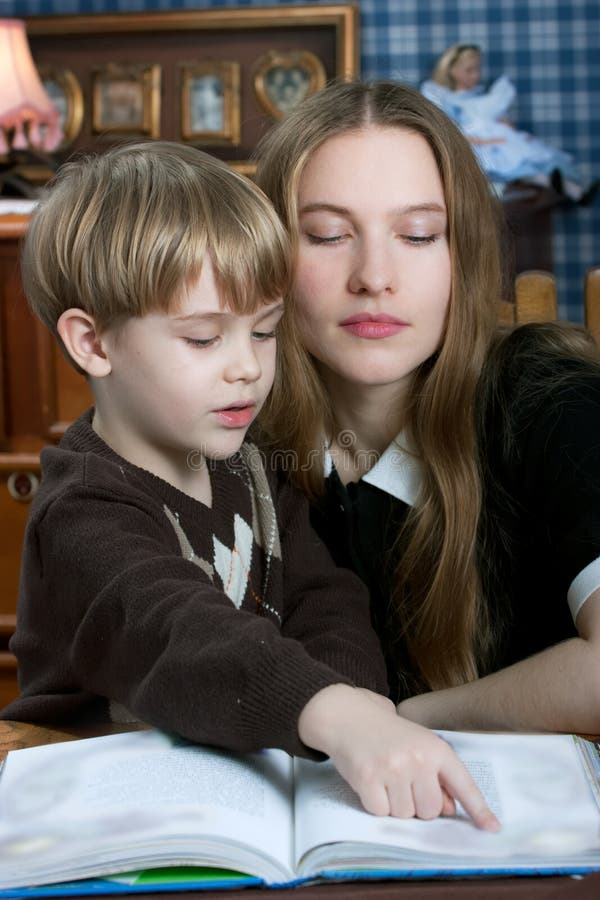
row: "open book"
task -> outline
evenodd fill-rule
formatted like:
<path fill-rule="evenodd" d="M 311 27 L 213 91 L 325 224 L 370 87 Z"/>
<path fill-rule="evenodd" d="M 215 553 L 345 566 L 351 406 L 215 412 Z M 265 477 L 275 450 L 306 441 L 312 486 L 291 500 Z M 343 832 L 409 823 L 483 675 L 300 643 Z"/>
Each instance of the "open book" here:
<path fill-rule="evenodd" d="M 128 892 L 160 887 L 228 887 L 262 883 L 278 885 L 330 877 L 445 877 L 468 874 L 584 872 L 600 868 L 599 746 L 567 735 L 507 735 L 440 732 L 468 766 L 503 825 L 499 833 L 482 833 L 460 810 L 455 817 L 428 821 L 379 818 L 364 812 L 356 796 L 328 762 L 317 763 L 291 758 L 281 751 L 271 750 L 241 756 L 192 744 L 157 731 L 149 730 L 18 750 L 9 754 L 0 781 L 0 897 L 23 896 L 20 886 L 42 886 L 31 895 L 65 895 L 69 889 L 54 883 L 84 879 L 108 879 L 72 886 L 73 893 Z"/>

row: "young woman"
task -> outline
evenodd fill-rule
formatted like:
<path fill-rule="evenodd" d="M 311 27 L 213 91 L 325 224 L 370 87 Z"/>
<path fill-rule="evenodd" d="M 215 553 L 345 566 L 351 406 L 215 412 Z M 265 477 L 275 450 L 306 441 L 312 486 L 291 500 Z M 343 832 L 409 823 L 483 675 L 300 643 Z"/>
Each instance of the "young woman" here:
<path fill-rule="evenodd" d="M 259 148 L 258 181 L 274 201 L 296 244 L 295 323 L 305 348 L 304 366 L 294 359 L 290 341 L 264 425 L 314 502 L 314 521 L 337 561 L 353 567 L 370 587 L 373 619 L 386 651 L 390 679 L 400 715 L 431 727 L 600 731 L 600 366 L 595 347 L 575 330 L 555 325 L 527 326 L 499 334 L 495 322 L 501 272 L 495 202 L 467 141 L 443 112 L 412 89 L 395 83 L 336 84 L 306 101 L 269 133 Z"/>

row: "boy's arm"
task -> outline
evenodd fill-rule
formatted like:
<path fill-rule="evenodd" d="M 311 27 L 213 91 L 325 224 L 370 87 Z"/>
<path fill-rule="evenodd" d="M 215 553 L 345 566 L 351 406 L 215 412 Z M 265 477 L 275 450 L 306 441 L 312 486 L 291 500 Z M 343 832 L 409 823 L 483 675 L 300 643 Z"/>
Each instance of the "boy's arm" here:
<path fill-rule="evenodd" d="M 50 505 L 28 540 L 16 635 L 12 646 L 18 656 L 23 696 L 19 702 L 22 718 L 48 718 L 48 711 L 67 708 L 74 695 L 83 695 L 89 706 L 94 696 L 119 703 L 140 720 L 197 741 L 243 752 L 272 745 L 303 756 L 315 755 L 300 740 L 297 729 L 298 716 L 310 698 L 325 686 L 349 680 L 309 654 L 298 640 L 283 637 L 273 620 L 236 607 L 193 561 L 183 558 L 174 533 L 162 525 L 157 508 L 124 501 L 115 495 L 73 491 Z"/>
<path fill-rule="evenodd" d="M 380 644 L 371 623 L 368 592 L 362 581 L 348 569 L 336 566 L 327 549 L 310 524 L 308 503 L 302 494 L 288 482 L 281 480 L 277 497 L 277 507 L 284 567 L 284 618 L 282 629 L 285 635 L 299 640 L 312 656 L 330 666 L 358 687 L 362 687 L 388 696 L 387 678 L 384 659 Z"/>
<path fill-rule="evenodd" d="M 384 659 L 370 620 L 368 593 L 360 580 L 349 571 L 335 566 L 327 550 L 310 526 L 307 501 L 288 483 L 283 480 L 277 496 L 282 553 L 285 564 L 285 633 L 297 637 L 313 656 L 324 661 L 353 680 L 354 687 L 342 683 L 327 686 L 312 697 L 302 711 L 298 723 L 299 734 L 304 743 L 329 755 L 338 771 L 357 793 L 365 808 L 374 814 L 407 817 L 433 818 L 441 814 L 453 815 L 457 799 L 480 828 L 497 830 L 498 824 L 469 773 L 449 746 L 430 731 L 396 716 L 392 703 L 373 691 L 387 692 Z"/>
<path fill-rule="evenodd" d="M 298 640 L 284 637 L 270 619 L 236 608 L 191 559 L 184 559 L 171 533 L 161 527 L 157 509 L 120 501 L 117 496 L 86 496 L 83 504 L 76 491 L 49 507 L 27 545 L 31 554 L 43 547 L 37 569 L 28 558 L 26 568 L 35 573 L 19 611 L 19 636 L 29 694 L 84 692 L 117 701 L 145 722 L 201 742 L 243 752 L 273 745 L 303 756 L 330 753 L 338 769 L 375 813 L 385 810 L 373 797 L 372 779 L 385 786 L 392 814 L 431 816 L 449 808 L 447 794 L 458 798 L 484 828 L 489 814 L 475 786 L 452 751 L 427 730 L 398 720 L 391 704 L 383 708 L 382 698 L 344 683 L 347 679 L 310 655 Z M 395 799 L 408 791 L 415 799 L 414 809 Z"/>

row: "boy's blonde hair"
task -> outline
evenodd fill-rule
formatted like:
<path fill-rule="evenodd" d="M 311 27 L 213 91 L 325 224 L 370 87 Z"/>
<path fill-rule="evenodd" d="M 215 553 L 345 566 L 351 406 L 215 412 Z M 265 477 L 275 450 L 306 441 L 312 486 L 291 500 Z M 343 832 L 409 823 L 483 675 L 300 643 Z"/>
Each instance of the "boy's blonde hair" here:
<path fill-rule="evenodd" d="M 269 201 L 258 187 L 224 163 L 194 148 L 167 141 L 121 145 L 101 155 L 83 157 L 62 167 L 34 215 L 26 238 L 22 263 L 24 288 L 31 308 L 55 335 L 59 316 L 68 308 L 80 308 L 94 317 L 99 332 L 118 325 L 126 319 L 175 306 L 188 284 L 199 277 L 204 257 L 209 252 L 222 298 L 239 314 L 252 313 L 259 305 L 281 298 L 289 287 L 290 269 L 288 237 Z"/>

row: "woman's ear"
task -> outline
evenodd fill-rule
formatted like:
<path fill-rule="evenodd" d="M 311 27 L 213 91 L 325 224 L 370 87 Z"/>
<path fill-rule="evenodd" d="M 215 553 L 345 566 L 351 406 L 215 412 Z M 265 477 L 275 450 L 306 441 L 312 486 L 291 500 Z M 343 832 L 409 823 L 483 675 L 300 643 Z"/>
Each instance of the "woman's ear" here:
<path fill-rule="evenodd" d="M 108 375 L 112 368 L 94 318 L 83 310 L 76 308 L 72 308 L 65 311 L 60 317 L 57 324 L 57 331 L 66 351 L 79 368 L 92 377 L 102 377 Z"/>

